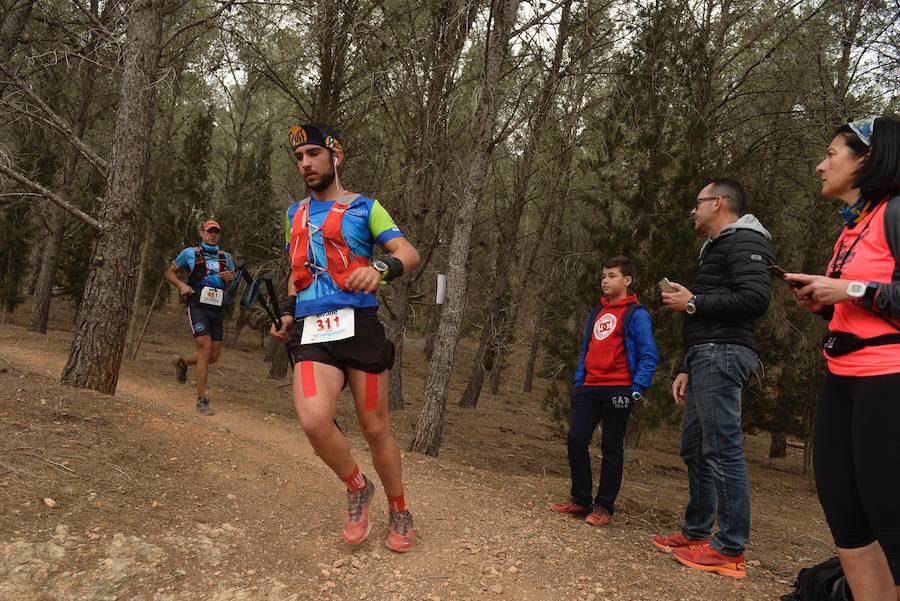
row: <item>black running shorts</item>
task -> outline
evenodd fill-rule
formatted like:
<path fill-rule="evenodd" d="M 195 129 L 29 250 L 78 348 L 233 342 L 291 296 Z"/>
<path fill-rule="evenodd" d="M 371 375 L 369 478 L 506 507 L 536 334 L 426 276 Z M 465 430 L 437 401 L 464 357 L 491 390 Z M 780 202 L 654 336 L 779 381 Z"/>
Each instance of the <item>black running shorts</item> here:
<path fill-rule="evenodd" d="M 189 323 L 193 333 L 194 337 L 205 336 L 210 336 L 212 341 L 222 342 L 223 338 L 223 329 L 224 311 L 219 308 L 208 308 L 198 304 L 193 306 L 188 306 L 187 312 Z"/>
<path fill-rule="evenodd" d="M 354 317 L 355 325 L 355 333 L 353 337 L 337 341 L 300 345 L 304 322 L 302 318 L 298 318 L 293 327 L 291 335 L 291 342 L 297 362 L 310 361 L 331 365 L 346 372 L 347 367 L 370 373 L 380 373 L 393 367 L 394 359 L 394 344 L 386 337 L 384 328 L 377 316 L 377 308 L 356 308 Z"/>

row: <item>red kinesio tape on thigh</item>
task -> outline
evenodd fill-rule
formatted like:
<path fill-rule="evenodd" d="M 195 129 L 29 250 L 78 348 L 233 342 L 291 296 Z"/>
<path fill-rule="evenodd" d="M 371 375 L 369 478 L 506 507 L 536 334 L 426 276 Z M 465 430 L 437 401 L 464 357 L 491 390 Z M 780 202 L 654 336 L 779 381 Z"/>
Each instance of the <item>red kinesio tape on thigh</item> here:
<path fill-rule="evenodd" d="M 314 363 L 311 361 L 300 361 L 302 393 L 304 398 L 316 396 L 317 392 L 314 371 Z"/>
<path fill-rule="evenodd" d="M 366 373 L 365 380 L 365 387 L 364 408 L 368 411 L 376 411 L 378 406 L 378 388 L 379 384 L 378 379 L 378 374 Z"/>

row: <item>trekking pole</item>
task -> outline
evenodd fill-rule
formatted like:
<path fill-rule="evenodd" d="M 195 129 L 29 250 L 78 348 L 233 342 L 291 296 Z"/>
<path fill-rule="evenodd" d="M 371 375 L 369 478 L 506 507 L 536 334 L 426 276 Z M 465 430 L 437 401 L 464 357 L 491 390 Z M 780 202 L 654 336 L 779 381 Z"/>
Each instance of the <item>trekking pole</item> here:
<path fill-rule="evenodd" d="M 249 275 L 244 265 L 244 260 L 241 259 L 236 262 L 234 270 L 234 277 L 227 287 L 223 299 L 223 306 L 229 306 L 231 302 L 236 295 L 242 280 L 247 279 L 249 283 Z"/>
<path fill-rule="evenodd" d="M 278 330 L 281 330 L 282 326 L 281 311 L 274 285 L 271 273 L 266 273 L 258 276 L 264 283 L 266 288 L 268 299 L 268 303 L 271 309 L 271 315 L 274 316 L 273 322 Z M 294 350 L 289 338 L 285 344 L 290 364 L 293 370 L 295 363 Z"/>

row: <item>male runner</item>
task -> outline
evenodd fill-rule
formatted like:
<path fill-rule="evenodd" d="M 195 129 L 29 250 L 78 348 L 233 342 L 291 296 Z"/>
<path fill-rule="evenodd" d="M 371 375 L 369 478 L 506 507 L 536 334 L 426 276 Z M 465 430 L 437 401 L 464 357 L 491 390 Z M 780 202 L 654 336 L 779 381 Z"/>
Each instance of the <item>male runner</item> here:
<path fill-rule="evenodd" d="M 234 276 L 234 264 L 231 255 L 218 247 L 222 229 L 216 221 L 208 220 L 201 227 L 200 234 L 202 241 L 200 246 L 184 248 L 165 272 L 165 277 L 180 293 L 187 305 L 188 320 L 194 336 L 197 351 L 189 357 L 176 356 L 174 360 L 177 381 L 185 383 L 189 366 L 196 365 L 197 402 L 196 409 L 202 415 L 212 414 L 207 388 L 208 366 L 216 363 L 220 355 L 223 337 L 223 302 L 225 289 Z M 188 272 L 187 281 L 179 280 L 178 273 L 181 269 Z"/>
<path fill-rule="evenodd" d="M 309 196 L 289 207 L 286 213 L 286 238 L 291 259 L 291 276 L 288 283 L 289 299 L 280 331 L 272 326 L 272 334 L 283 343 L 290 340 L 295 350 L 294 392 L 295 408 L 306 435 L 319 456 L 347 486 L 348 509 L 344 519 L 342 538 L 350 545 L 362 543 L 370 532 L 368 509 L 375 492 L 374 485 L 361 471 L 344 436 L 334 423 L 338 396 L 346 383 L 350 385 L 361 430 L 369 446 L 373 463 L 388 498 L 389 522 L 386 546 L 397 553 L 407 551 L 413 546 L 413 521 L 404 497 L 399 446 L 390 429 L 387 407 L 388 370 L 393 366 L 394 348 L 377 316 L 378 303 L 375 294 L 379 286 L 416 268 L 420 260 L 418 252 L 405 238 L 378 201 L 343 189 L 337 173 L 345 155 L 335 133 L 327 126 L 308 124 L 290 129 L 289 138 L 300 173 L 309 188 Z M 384 248 L 389 254 L 374 258 L 375 243 Z"/>

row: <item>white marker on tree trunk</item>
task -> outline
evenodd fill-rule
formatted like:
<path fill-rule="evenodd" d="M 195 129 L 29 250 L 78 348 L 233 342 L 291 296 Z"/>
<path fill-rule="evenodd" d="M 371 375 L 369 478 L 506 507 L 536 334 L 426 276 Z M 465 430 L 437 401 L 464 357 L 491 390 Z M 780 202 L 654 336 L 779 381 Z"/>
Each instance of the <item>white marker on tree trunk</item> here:
<path fill-rule="evenodd" d="M 436 299 L 436 304 L 444 304 L 446 297 L 446 275 L 442 274 L 437 274 Z"/>

